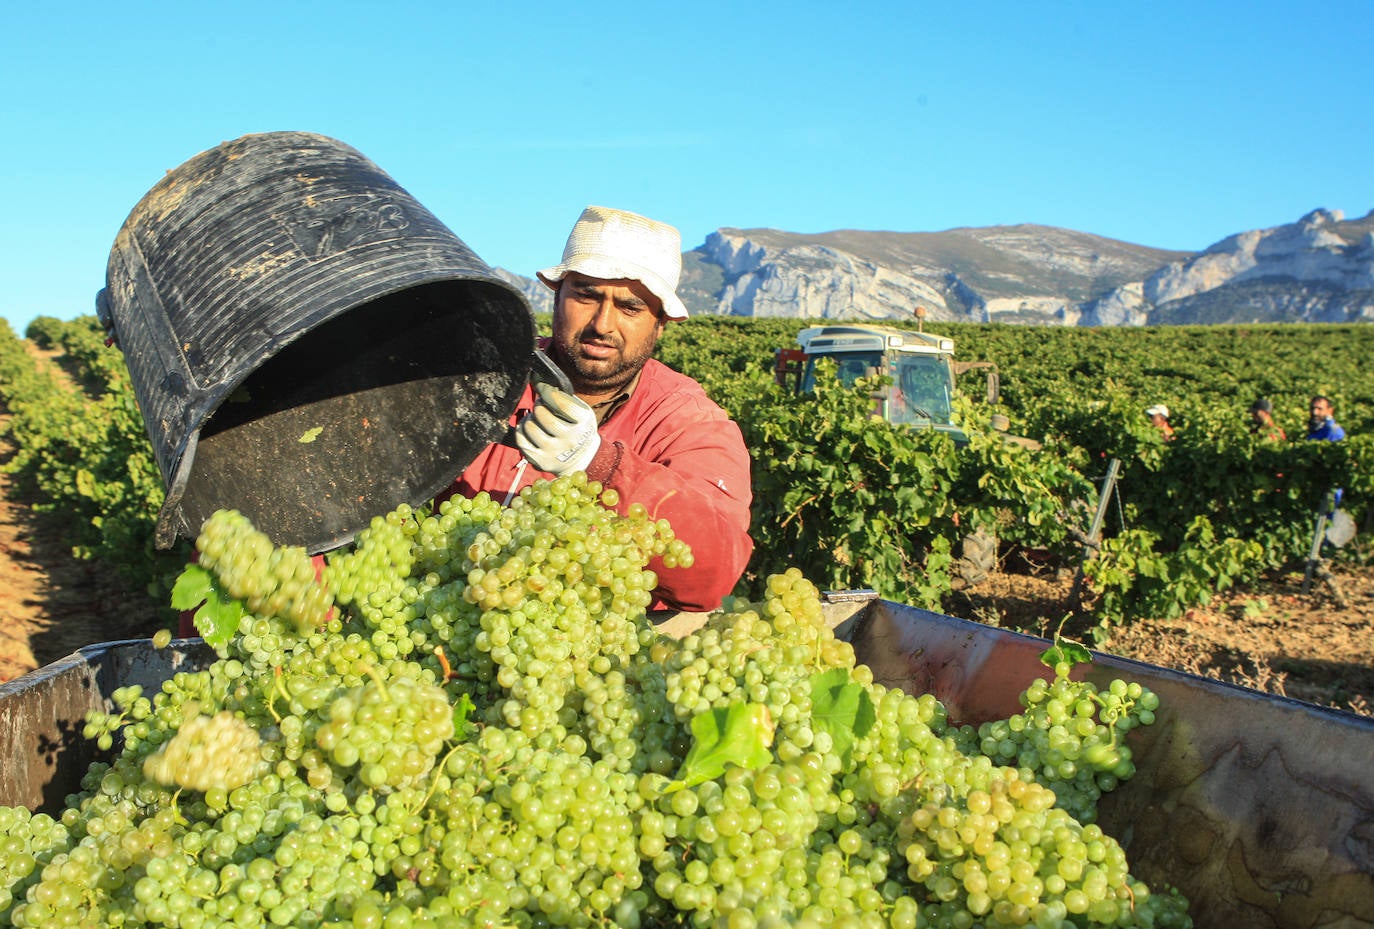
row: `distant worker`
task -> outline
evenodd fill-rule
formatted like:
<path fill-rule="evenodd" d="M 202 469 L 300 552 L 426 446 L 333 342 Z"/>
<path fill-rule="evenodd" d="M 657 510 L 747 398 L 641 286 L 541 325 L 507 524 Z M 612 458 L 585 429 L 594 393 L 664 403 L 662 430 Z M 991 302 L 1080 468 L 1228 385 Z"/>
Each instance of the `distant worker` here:
<path fill-rule="evenodd" d="M 1345 430 L 1334 420 L 1334 409 L 1330 399 L 1322 395 L 1316 395 L 1310 401 L 1307 439 L 1317 441 L 1340 441 L 1346 437 Z M 1325 534 L 1321 529 L 1324 521 L 1336 520 L 1344 489 L 1337 487 L 1328 491 L 1322 501 L 1318 519 L 1318 530 L 1309 559 L 1308 576 L 1304 581 L 1304 591 L 1315 565 L 1319 562 L 1320 547 Z"/>
<path fill-rule="evenodd" d="M 1163 404 L 1156 404 L 1146 409 L 1145 413 L 1152 423 L 1160 432 L 1165 441 L 1171 441 L 1174 437 L 1174 430 L 1169 421 L 1170 412 L 1167 406 Z"/>
<path fill-rule="evenodd" d="M 1310 413 L 1307 436 L 1307 440 L 1330 441 L 1339 441 L 1346 437 L 1345 430 L 1334 421 L 1334 409 L 1330 399 L 1324 396 L 1319 395 L 1313 397 L 1310 402 Z"/>
<path fill-rule="evenodd" d="M 1286 432 L 1274 421 L 1272 401 L 1265 397 L 1260 397 L 1251 404 L 1249 411 L 1251 418 L 1250 430 L 1252 434 L 1265 439 L 1282 441 L 1287 439 Z"/>

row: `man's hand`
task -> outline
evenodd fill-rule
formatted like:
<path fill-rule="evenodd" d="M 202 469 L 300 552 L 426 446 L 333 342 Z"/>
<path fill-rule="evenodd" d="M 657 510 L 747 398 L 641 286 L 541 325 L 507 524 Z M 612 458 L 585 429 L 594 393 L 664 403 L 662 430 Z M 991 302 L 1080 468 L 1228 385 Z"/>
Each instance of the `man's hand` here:
<path fill-rule="evenodd" d="M 534 386 L 539 399 L 534 408 L 515 429 L 515 443 L 527 460 L 538 469 L 559 476 L 587 469 L 600 446 L 596 416 L 591 407 L 579 398 L 550 385 L 539 383 Z"/>

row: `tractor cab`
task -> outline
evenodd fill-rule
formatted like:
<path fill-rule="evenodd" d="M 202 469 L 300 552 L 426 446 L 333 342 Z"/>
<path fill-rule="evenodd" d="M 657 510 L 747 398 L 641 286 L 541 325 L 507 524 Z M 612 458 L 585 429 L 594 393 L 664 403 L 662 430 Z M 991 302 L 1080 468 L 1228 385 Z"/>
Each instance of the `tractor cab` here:
<path fill-rule="evenodd" d="M 848 387 L 861 377 L 886 375 L 891 383 L 875 395 L 875 414 L 895 424 L 934 428 L 949 433 L 961 445 L 967 437 L 950 421 L 958 374 L 975 367 L 988 367 L 988 400 L 995 403 L 998 391 L 996 369 L 988 362 L 957 363 L 953 360 L 954 340 L 924 332 L 874 326 L 818 326 L 804 329 L 797 335 L 799 348 L 777 351 L 775 380 L 799 393 L 814 390 L 816 361 L 822 357 L 835 360 L 840 381 Z"/>

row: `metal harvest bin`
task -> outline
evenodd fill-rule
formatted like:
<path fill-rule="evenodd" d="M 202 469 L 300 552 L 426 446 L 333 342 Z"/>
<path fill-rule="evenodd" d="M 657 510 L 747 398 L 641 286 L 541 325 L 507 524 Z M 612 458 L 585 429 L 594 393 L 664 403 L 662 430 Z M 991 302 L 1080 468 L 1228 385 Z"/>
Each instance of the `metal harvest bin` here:
<path fill-rule="evenodd" d="M 1122 843 L 1135 874 L 1156 889 L 1175 886 L 1188 897 L 1198 929 L 1301 929 L 1374 926 L 1374 720 L 1099 653 L 1091 666 L 1076 668 L 1102 687 L 1116 676 L 1138 681 L 1156 692 L 1162 701 L 1154 724 L 1131 732 L 1137 776 L 1100 801 L 1099 823 Z M 95 645 L 0 688 L 0 750 L 5 758 L 0 804 L 59 809 L 97 753 L 79 734 L 87 708 L 106 706 L 115 687 L 143 682 L 146 692 L 173 673 L 212 661 L 213 653 L 199 640 L 180 640 L 162 651 L 143 640 Z M 938 696 L 955 722 L 976 723 L 1017 713 L 1019 696 L 1034 676 L 1052 676 L 1038 659 L 1047 641 L 877 599 L 828 603 L 828 619 L 882 684 Z M 660 617 L 659 629 L 678 636 L 701 624 L 704 615 L 683 613 Z"/>

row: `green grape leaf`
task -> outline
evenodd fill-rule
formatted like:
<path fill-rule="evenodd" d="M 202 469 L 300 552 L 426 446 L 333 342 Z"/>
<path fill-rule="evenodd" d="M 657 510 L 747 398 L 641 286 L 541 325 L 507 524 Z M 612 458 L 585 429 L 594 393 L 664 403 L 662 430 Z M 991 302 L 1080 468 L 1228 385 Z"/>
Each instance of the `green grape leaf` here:
<path fill-rule="evenodd" d="M 75 485 L 79 494 L 86 497 L 94 498 L 96 494 L 96 481 L 94 476 L 89 469 L 83 468 L 79 468 L 76 473 Z"/>
<path fill-rule="evenodd" d="M 733 703 L 727 707 L 700 712 L 691 722 L 694 741 L 678 773 L 678 778 L 667 787 L 669 792 L 705 782 L 723 775 L 729 763 L 748 769 L 757 769 L 772 761 L 771 745 L 774 733 L 774 724 L 766 706 L 752 703 Z"/>
<path fill-rule="evenodd" d="M 189 564 L 179 575 L 172 590 L 171 606 L 179 610 L 195 610 L 194 617 L 196 628 L 207 643 L 216 648 L 226 645 L 237 630 L 244 612 L 243 605 L 239 600 L 229 597 L 219 586 L 213 574 L 198 564 Z"/>
<path fill-rule="evenodd" d="M 188 610 L 196 608 L 207 599 L 214 587 L 214 577 L 204 568 L 198 564 L 189 564 L 183 570 L 175 582 L 171 595 L 171 607 L 180 610 Z"/>
<path fill-rule="evenodd" d="M 1071 667 L 1074 665 L 1091 663 L 1092 659 L 1090 651 L 1081 644 L 1057 637 L 1054 645 L 1040 654 L 1041 663 L 1053 669 L 1062 664 L 1066 664 Z"/>
<path fill-rule="evenodd" d="M 811 679 L 813 728 L 828 733 L 831 737 L 833 749 L 848 765 L 854 740 L 867 734 L 876 721 L 876 713 L 872 701 L 864 687 L 851 681 L 846 668 L 835 668 L 812 675 Z"/>
<path fill-rule="evenodd" d="M 306 431 L 298 438 L 298 442 L 304 444 L 313 443 L 323 431 L 323 426 L 316 426 Z"/>
<path fill-rule="evenodd" d="M 475 707 L 468 693 L 463 692 L 454 704 L 452 713 L 454 728 L 454 737 L 456 741 L 464 741 L 468 739 L 472 724 L 468 719 Z"/>

